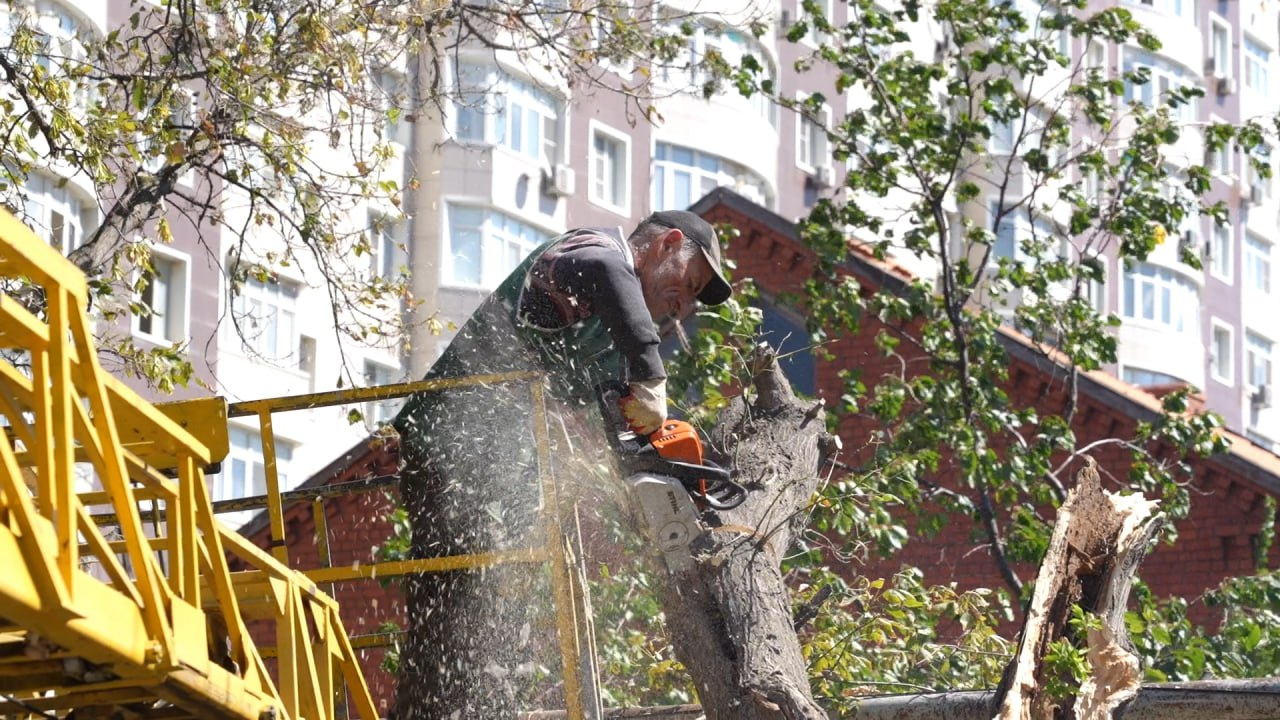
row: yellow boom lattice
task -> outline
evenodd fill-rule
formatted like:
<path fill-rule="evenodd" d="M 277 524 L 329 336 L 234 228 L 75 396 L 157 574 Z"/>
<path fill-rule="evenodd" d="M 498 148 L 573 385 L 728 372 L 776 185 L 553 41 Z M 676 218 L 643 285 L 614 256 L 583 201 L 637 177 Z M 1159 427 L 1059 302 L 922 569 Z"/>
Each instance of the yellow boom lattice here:
<path fill-rule="evenodd" d="M 203 469 L 226 453 L 225 443 L 201 442 L 167 414 L 148 403 L 102 369 L 92 344 L 85 277 L 71 264 L 11 216 L 0 209 L 0 368 L 0 412 L 5 430 L 0 453 L 0 715 L 42 714 L 61 717 L 73 709 L 123 710 L 126 716 L 245 718 L 251 720 L 336 717 L 343 710 L 368 720 L 378 717 L 333 601 L 313 583 L 215 521 Z M 247 620 L 273 621 L 277 656 L 270 668 L 246 628 Z M 229 554 L 252 567 L 254 602 L 241 602 L 248 591 L 227 568 Z M 109 508 L 114 525 L 99 527 L 89 513 L 90 506 Z M 164 520 L 143 523 L 150 509 Z"/>

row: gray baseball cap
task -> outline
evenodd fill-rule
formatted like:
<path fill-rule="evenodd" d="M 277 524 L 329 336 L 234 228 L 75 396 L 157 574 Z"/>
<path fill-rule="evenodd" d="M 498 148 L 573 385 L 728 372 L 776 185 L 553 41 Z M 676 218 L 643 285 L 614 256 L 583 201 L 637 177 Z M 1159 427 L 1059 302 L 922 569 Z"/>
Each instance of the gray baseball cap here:
<path fill-rule="evenodd" d="M 713 277 L 696 298 L 705 305 L 717 305 L 728 299 L 732 293 L 732 288 L 723 275 L 720 243 L 712 226 L 701 217 L 693 212 L 676 210 L 654 212 L 644 222 L 681 230 L 684 235 L 694 240 L 703 253 L 713 271 Z"/>

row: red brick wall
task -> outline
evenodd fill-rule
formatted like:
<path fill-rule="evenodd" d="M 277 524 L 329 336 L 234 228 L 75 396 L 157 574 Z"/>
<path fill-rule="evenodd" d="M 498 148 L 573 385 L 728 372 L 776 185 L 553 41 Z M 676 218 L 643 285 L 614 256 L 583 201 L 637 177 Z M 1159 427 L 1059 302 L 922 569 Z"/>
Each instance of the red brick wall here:
<path fill-rule="evenodd" d="M 377 562 L 376 549 L 394 532 L 389 517 L 394 507 L 396 487 L 394 483 L 384 488 L 337 496 L 324 500 L 331 567 L 349 567 Z M 404 597 L 395 583 L 376 580 L 358 580 L 321 588 L 337 600 L 343 625 L 355 644 L 363 636 L 376 634 L 383 623 L 392 622 L 404 629 L 408 624 L 404 611 Z M 312 503 L 304 502 L 285 509 L 285 540 L 291 567 L 304 570 L 321 567 Z M 386 651 L 382 646 L 356 650 L 364 677 L 376 705 L 384 717 L 394 708 L 395 679 L 380 668 Z M 376 449 L 331 479 L 331 483 L 394 474 L 395 454 Z M 272 627 L 254 627 L 256 641 L 265 646 L 275 646 Z M 271 546 L 269 529 L 261 529 L 249 538 L 263 548 Z"/>
<path fill-rule="evenodd" d="M 1140 575 L 1157 594 L 1196 597 L 1226 577 L 1249 573 L 1253 567 L 1253 544 L 1263 522 L 1263 490 L 1217 459 L 1190 462 L 1194 473 L 1191 516 L 1177 524 L 1177 545 L 1162 545 L 1141 565 Z M 737 226 L 741 236 L 730 244 L 728 256 L 736 262 L 736 277 L 752 278 L 767 295 L 799 291 L 814 268 L 813 254 L 761 221 L 739 214 L 721 203 L 706 213 L 707 220 Z M 873 558 L 867 565 L 850 571 L 875 576 L 891 574 L 904 563 L 921 567 L 930 583 L 956 582 L 963 587 L 995 586 L 1002 582 L 994 560 L 973 537 L 974 525 L 966 522 L 952 522 L 934 540 L 913 542 L 892 560 Z M 831 404 L 843 394 L 839 373 L 843 370 L 858 370 L 869 389 L 884 375 L 901 373 L 903 360 L 882 358 L 873 341 L 884 326 L 873 318 L 865 318 L 858 336 L 840 338 L 829 347 L 835 360 L 817 363 L 817 392 Z M 1013 361 L 1006 389 L 1016 406 L 1034 405 L 1043 412 L 1061 412 L 1066 398 L 1063 382 L 1028 364 Z M 1103 406 L 1099 400 L 1084 396 L 1073 426 L 1080 447 L 1106 438 L 1132 436 L 1135 421 L 1120 408 Z M 868 453 L 867 439 L 875 428 L 871 417 L 844 417 L 839 426 L 846 462 L 855 464 Z M 1113 488 L 1123 482 L 1130 468 L 1129 451 L 1117 445 L 1104 445 L 1091 452 Z M 911 356 L 908 343 L 899 346 L 908 368 L 927 368 L 923 355 Z M 955 488 L 956 473 L 944 473 L 934 481 Z M 1033 579 L 1035 567 L 1017 568 L 1023 580 Z M 858 278 L 867 293 L 873 290 L 871 276 Z M 1270 565 L 1275 568 L 1277 557 L 1273 551 Z M 1207 619 L 1207 613 L 1196 612 L 1198 619 Z"/>

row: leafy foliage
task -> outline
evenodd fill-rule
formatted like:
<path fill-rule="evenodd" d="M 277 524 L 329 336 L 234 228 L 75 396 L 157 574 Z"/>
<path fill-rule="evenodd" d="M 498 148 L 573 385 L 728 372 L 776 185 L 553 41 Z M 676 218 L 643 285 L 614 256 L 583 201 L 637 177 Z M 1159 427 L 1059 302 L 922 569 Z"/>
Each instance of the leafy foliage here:
<path fill-rule="evenodd" d="M 455 100 L 470 102 L 469 89 L 460 87 L 456 65 L 459 49 L 469 48 L 526 70 L 552 93 L 596 88 L 615 92 L 638 116 L 655 117 L 652 71 L 668 68 L 691 72 L 713 61 L 687 56 L 689 37 L 704 20 L 699 14 L 659 11 L 650 3 L 620 5 L 607 1 L 550 7 L 527 0 L 497 3 L 380 3 L 256 0 L 132 2 L 118 24 L 101 28 L 92 17 L 20 0 L 0 6 L 0 118 L 0 202 L 69 255 L 90 277 L 94 300 L 122 371 L 144 377 L 164 391 L 192 380 L 191 347 L 179 346 L 155 352 L 138 350 L 120 324 L 156 311 L 144 297 L 155 271 L 150 249 L 171 244 L 180 234 L 216 273 L 231 311 L 224 315 L 254 354 L 252 321 L 231 302 L 249 282 L 272 283 L 283 271 L 326 293 L 339 349 L 348 343 L 392 347 L 405 339 L 404 310 L 417 307 L 405 266 L 369 269 L 379 236 L 404 223 L 418 178 L 405 172 L 404 154 L 425 127 L 431 144 L 443 142 L 444 114 Z M 69 207 L 52 218 L 35 195 L 43 189 L 67 201 Z M 645 72 L 610 74 L 600 60 Z M 344 366 L 338 386 L 351 382 L 352 369 Z M 428 329 L 439 330 L 439 321 L 426 309 Z"/>

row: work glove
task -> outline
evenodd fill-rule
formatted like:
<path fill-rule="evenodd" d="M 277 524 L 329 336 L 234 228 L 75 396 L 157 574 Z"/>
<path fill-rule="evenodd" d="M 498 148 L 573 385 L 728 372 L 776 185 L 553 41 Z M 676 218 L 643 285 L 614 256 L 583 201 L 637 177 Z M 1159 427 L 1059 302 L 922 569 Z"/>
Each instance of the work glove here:
<path fill-rule="evenodd" d="M 660 428 L 667 418 L 667 408 L 665 384 L 665 377 L 629 383 L 630 394 L 620 399 L 620 405 L 625 419 L 632 430 L 641 435 L 648 436 Z"/>

